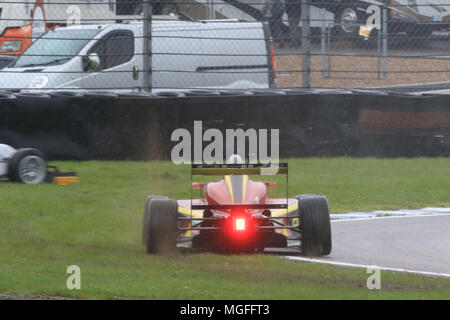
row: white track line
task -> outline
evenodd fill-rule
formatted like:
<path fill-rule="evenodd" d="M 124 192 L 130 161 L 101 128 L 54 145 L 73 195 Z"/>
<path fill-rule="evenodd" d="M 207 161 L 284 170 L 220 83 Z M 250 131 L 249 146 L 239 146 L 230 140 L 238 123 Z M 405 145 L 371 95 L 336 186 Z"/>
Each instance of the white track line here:
<path fill-rule="evenodd" d="M 375 217 L 359 218 L 339 219 L 333 219 L 329 220 L 333 223 L 338 222 L 365 221 L 374 220 L 386 219 L 403 218 L 401 219 L 408 218 L 417 218 L 432 217 L 436 217 L 449 216 L 450 214 L 450 213 L 435 213 L 431 214 L 411 215 L 406 215 L 402 216 L 398 215 L 399 216 L 383 216 Z"/>
<path fill-rule="evenodd" d="M 437 215 L 450 214 L 450 207 L 428 207 L 420 209 L 411 209 L 389 210 L 380 210 L 369 212 L 351 212 L 344 214 L 330 214 L 330 218 L 333 220 L 351 220 L 366 219 L 386 217 L 395 217 L 424 216 Z"/>
<path fill-rule="evenodd" d="M 418 271 L 399 268 L 387 267 L 381 267 L 373 265 L 369 265 L 357 264 L 342 262 L 334 261 L 330 261 L 318 259 L 300 257 L 290 256 L 285 256 L 286 259 L 307 262 L 332 265 L 346 267 L 358 268 L 362 268 L 366 269 L 370 267 L 375 267 L 381 270 L 396 272 L 414 274 L 420 275 L 427 276 L 441 277 L 450 278 L 450 274 L 422 271 Z"/>
<path fill-rule="evenodd" d="M 378 267 L 381 270 L 404 273 L 414 274 L 428 276 L 443 277 L 450 278 L 450 274 L 424 271 L 418 271 L 399 268 L 389 267 L 381 267 L 372 265 L 356 264 L 344 262 L 325 260 L 309 258 L 292 256 L 284 256 L 285 259 L 294 260 L 315 263 L 332 265 L 345 267 L 360 268 Z M 426 214 L 422 215 L 400 216 L 389 216 L 377 217 L 363 218 L 345 219 L 331 220 L 332 223 L 340 222 L 363 221 L 377 220 L 382 219 L 405 218 L 435 217 L 440 216 L 449 216 L 450 213 L 445 213 L 443 214 Z"/>

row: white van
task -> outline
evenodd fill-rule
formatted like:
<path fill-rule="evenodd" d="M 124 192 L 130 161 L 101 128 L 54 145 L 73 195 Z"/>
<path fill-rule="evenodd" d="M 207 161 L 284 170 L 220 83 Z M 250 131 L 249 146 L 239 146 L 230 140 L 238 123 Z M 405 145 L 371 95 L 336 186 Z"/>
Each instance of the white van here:
<path fill-rule="evenodd" d="M 275 88 L 276 84 L 269 30 L 265 23 L 257 22 L 213 21 L 153 21 L 152 26 L 152 90 L 157 91 L 184 89 L 232 89 Z M 0 71 L 0 89 L 16 91 L 22 90 L 85 89 L 116 91 L 141 91 L 144 87 L 143 47 L 144 43 L 142 22 L 125 24 L 85 25 L 59 28 L 49 31 L 31 45 L 11 66 Z"/>

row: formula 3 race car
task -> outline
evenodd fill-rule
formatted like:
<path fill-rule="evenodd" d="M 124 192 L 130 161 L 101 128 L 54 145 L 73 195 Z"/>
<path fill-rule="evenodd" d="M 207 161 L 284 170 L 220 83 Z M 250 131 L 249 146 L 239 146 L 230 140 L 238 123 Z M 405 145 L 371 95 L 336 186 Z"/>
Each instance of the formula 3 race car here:
<path fill-rule="evenodd" d="M 177 201 L 163 196 L 147 196 L 143 220 L 143 243 L 148 254 L 168 252 L 178 248 L 227 253 L 242 253 L 259 252 L 289 254 L 302 254 L 308 256 L 330 255 L 332 245 L 330 219 L 327 197 L 309 194 L 296 196 L 295 198 L 268 198 L 267 188 L 274 188 L 276 183 L 250 180 L 250 175 L 266 175 L 270 166 L 261 164 L 225 164 L 213 165 L 193 164 L 191 168 L 191 199 Z M 210 176 L 224 176 L 220 181 L 203 183 L 192 182 L 192 177 L 197 175 Z M 275 174 L 286 175 L 286 190 L 288 179 L 288 163 L 280 163 Z M 192 197 L 193 189 L 200 189 L 202 196 L 199 200 Z"/>
<path fill-rule="evenodd" d="M 39 149 L 29 148 L 17 149 L 5 144 L 0 144 L 0 180 L 8 180 L 14 182 L 20 182 L 26 184 L 36 184 L 44 182 L 52 182 L 60 185 L 64 185 L 80 181 L 75 172 L 60 172 L 57 167 L 48 165 L 46 156 Z"/>

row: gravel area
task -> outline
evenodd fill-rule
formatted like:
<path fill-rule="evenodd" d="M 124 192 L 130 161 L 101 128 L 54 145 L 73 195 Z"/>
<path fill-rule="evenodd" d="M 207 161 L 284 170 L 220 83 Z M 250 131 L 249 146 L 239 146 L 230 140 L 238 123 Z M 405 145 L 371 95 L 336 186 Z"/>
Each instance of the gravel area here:
<path fill-rule="evenodd" d="M 349 46 L 333 52 L 349 54 L 348 56 L 331 55 L 331 78 L 325 78 L 321 71 L 321 59 L 326 58 L 319 55 L 311 55 L 311 86 L 315 88 L 370 88 L 402 85 L 436 83 L 450 81 L 450 57 L 442 56 L 432 58 L 414 57 L 415 55 L 437 54 L 431 49 L 421 49 L 415 48 L 399 50 L 391 50 L 389 55 L 411 56 L 407 57 L 388 57 L 387 62 L 387 71 L 386 79 L 377 79 L 378 58 L 374 57 L 363 57 L 358 55 L 374 54 L 374 50 L 363 50 Z M 299 49 L 288 49 L 284 48 L 276 50 L 275 60 L 279 86 L 283 88 L 303 86 L 301 72 L 302 66 L 302 57 Z M 351 77 L 364 79 L 342 79 Z M 450 50 L 444 50 L 449 54 Z"/>

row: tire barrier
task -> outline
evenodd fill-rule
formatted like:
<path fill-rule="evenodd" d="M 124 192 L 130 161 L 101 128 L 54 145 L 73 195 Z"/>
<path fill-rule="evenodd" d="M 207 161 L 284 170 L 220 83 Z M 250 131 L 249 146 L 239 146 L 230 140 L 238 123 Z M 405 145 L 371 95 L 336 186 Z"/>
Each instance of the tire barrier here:
<path fill-rule="evenodd" d="M 438 95 L 432 96 L 388 93 L 388 95 L 364 95 L 361 99 L 358 112 L 359 141 L 360 145 L 358 154 L 369 156 L 395 157 L 404 156 L 410 157 L 415 156 L 450 156 L 450 95 Z"/>
<path fill-rule="evenodd" d="M 276 90 L 197 90 L 182 92 L 128 93 L 63 91 L 40 93 L 16 93 L 0 92 L 0 141 L 16 148 L 32 147 L 41 150 L 52 159 L 118 159 L 127 160 L 168 159 L 174 143 L 170 142 L 171 133 L 178 128 L 185 128 L 192 132 L 194 120 L 202 120 L 203 129 L 216 128 L 224 133 L 226 129 L 280 129 L 280 157 L 315 156 L 373 156 L 377 157 L 448 156 L 450 148 L 450 95 L 432 95 L 394 94 L 389 92 L 362 90 L 324 90 L 282 89 Z"/>

